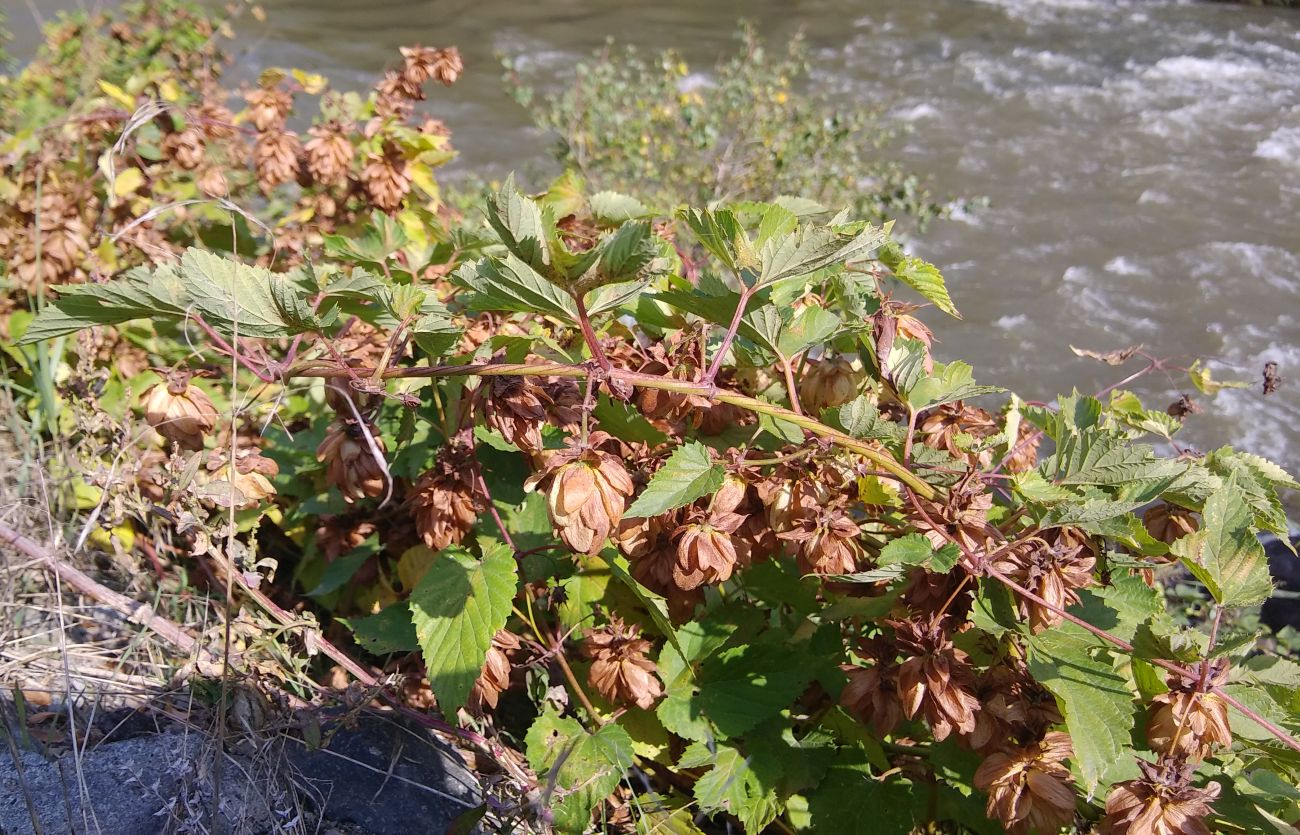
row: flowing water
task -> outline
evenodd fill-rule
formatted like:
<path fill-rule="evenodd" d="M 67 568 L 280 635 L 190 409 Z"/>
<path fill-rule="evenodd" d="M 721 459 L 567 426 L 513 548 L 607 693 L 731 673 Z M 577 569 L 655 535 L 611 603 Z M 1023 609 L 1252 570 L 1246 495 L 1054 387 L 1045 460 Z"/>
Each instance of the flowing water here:
<path fill-rule="evenodd" d="M 814 50 L 815 82 L 846 102 L 881 103 L 913 128 L 895 154 L 941 193 L 988 196 L 990 207 L 934 223 L 912 248 L 942 267 L 964 320 L 938 322 L 940 357 L 969 359 L 981 380 L 1010 387 L 1028 399 L 1051 400 L 1059 391 L 1100 389 L 1140 367 L 1136 359 L 1120 370 L 1072 356 L 1068 344 L 1105 351 L 1141 342 L 1160 356 L 1208 356 L 1217 376 L 1249 379 L 1252 388 L 1223 392 L 1190 422 L 1179 439 L 1204 450 L 1232 442 L 1300 471 L 1300 12 L 1212 4 L 1083 0 L 792 0 L 726 1 L 554 0 L 263 0 L 267 21 L 240 18 L 239 74 L 277 63 L 323 72 L 338 86 L 365 85 L 405 43 L 457 44 L 466 56 L 467 73 L 452 90 L 432 92 L 433 109 L 452 129 L 463 169 L 544 171 L 546 144 L 498 84 L 497 53 L 520 57 L 527 77 L 545 90 L 571 79 L 575 63 L 611 38 L 649 48 L 675 47 L 700 71 L 734 46 L 735 23 L 743 15 L 775 43 L 803 28 Z M 1185 375 L 1147 377 L 1134 388 L 1161 406 L 1191 389 Z M 1262 399 L 1258 377 L 1266 360 L 1278 361 L 1285 379 L 1281 391 Z M 26 11 L 10 12 L 10 27 L 21 30 Z"/>

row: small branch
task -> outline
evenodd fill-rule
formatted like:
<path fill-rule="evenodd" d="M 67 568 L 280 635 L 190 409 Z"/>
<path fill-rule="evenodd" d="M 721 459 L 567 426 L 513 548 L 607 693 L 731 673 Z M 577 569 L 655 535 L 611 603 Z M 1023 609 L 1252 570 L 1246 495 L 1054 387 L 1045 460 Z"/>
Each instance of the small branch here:
<path fill-rule="evenodd" d="M 4 524 L 0 524 L 0 540 L 25 555 L 38 561 L 46 569 L 56 573 L 61 580 L 79 592 L 120 613 L 129 621 L 140 625 L 150 630 L 185 654 L 193 654 L 198 647 L 196 639 L 183 630 L 180 626 L 158 615 L 146 604 L 140 603 L 120 593 L 107 588 L 79 570 L 58 558 L 55 554 L 32 539 Z M 214 655 L 209 660 L 216 660 Z"/>
<path fill-rule="evenodd" d="M 799 398 L 797 388 L 795 381 L 791 362 L 782 354 L 778 352 L 778 358 L 781 364 L 788 397 L 793 411 L 797 414 L 802 415 L 804 414 Z"/>
<path fill-rule="evenodd" d="M 557 642 L 554 653 L 554 657 L 559 664 L 569 686 L 593 722 L 598 726 L 605 724 L 578 681 L 564 654 L 562 642 L 557 634 Z"/>
<path fill-rule="evenodd" d="M 241 365 L 256 376 L 259 380 L 266 383 L 275 382 L 277 377 L 259 368 L 228 343 L 200 316 L 192 313 L 190 319 L 197 324 L 213 342 L 217 349 L 231 357 Z"/>
<path fill-rule="evenodd" d="M 595 360 L 603 371 L 609 372 L 612 366 L 600 345 L 597 337 L 591 324 L 590 317 L 580 294 L 573 294 L 576 303 L 580 327 L 585 341 Z"/>
<path fill-rule="evenodd" d="M 741 294 L 728 329 L 720 346 L 702 381 L 707 386 L 711 387 L 736 336 L 748 302 L 754 292 L 754 287 L 745 287 Z"/>

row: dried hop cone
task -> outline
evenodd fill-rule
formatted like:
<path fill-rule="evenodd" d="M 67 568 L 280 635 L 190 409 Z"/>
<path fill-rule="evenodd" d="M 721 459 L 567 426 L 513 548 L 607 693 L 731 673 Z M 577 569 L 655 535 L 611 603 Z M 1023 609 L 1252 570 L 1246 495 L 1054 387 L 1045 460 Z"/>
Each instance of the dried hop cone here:
<path fill-rule="evenodd" d="M 847 512 L 841 508 L 832 507 L 795 519 L 793 527 L 777 534 L 778 538 L 796 543 L 799 568 L 808 573 L 834 575 L 854 573 L 864 553 L 863 548 L 859 541 L 860 529 Z"/>
<path fill-rule="evenodd" d="M 340 186 L 346 184 L 354 155 L 354 148 L 348 137 L 337 122 L 330 122 L 324 125 L 314 126 L 308 132 L 311 138 L 304 145 L 308 169 L 315 181 L 323 186 Z"/>
<path fill-rule="evenodd" d="M 1218 783 L 1211 782 L 1201 789 L 1190 784 L 1192 768 L 1176 760 L 1164 760 L 1158 765 L 1139 760 L 1140 779 L 1117 783 L 1106 800 L 1105 814 L 1098 827 L 1100 835 L 1208 835 L 1211 831 L 1205 821 L 1212 812 L 1211 805 L 1222 789 Z"/>
<path fill-rule="evenodd" d="M 676 563 L 673 570 L 673 580 L 678 587 L 688 591 L 705 584 L 719 583 L 729 579 L 741 558 L 737 548 L 739 541 L 734 536 L 746 518 L 736 513 L 725 511 L 698 515 L 696 519 L 680 527 L 677 532 Z"/>
<path fill-rule="evenodd" d="M 169 134 L 164 139 L 162 145 L 162 151 L 170 159 L 176 162 L 179 167 L 185 170 L 195 170 L 202 164 L 204 157 L 204 149 L 203 138 L 199 131 L 193 128 Z"/>
<path fill-rule="evenodd" d="M 275 88 L 263 87 L 247 92 L 244 97 L 248 103 L 253 123 L 259 132 L 277 130 L 282 127 L 293 105 L 292 96 L 288 93 Z"/>
<path fill-rule="evenodd" d="M 317 450 L 317 460 L 326 464 L 326 482 L 339 489 L 348 504 L 365 497 L 376 497 L 384 493 L 387 485 L 386 465 L 375 455 L 383 456 L 385 449 L 382 440 L 373 426 L 365 426 L 353 419 L 334 420 Z"/>
<path fill-rule="evenodd" d="M 216 409 L 207 394 L 191 383 L 191 375 L 186 369 L 168 373 L 164 378 L 165 382 L 154 385 L 143 393 L 145 420 L 158 432 L 184 449 L 195 451 L 203 449 L 205 436 L 213 430 L 217 419 Z"/>
<path fill-rule="evenodd" d="M 382 211 L 392 212 L 398 209 L 411 187 L 412 181 L 408 171 L 407 162 L 399 148 L 391 142 L 384 142 L 383 154 L 369 154 L 361 176 L 367 194 L 374 205 Z"/>
<path fill-rule="evenodd" d="M 911 656 L 901 663 L 898 678 L 898 687 L 904 713 L 909 719 L 921 714 L 928 722 L 937 741 L 942 741 L 955 730 L 964 735 L 973 733 L 976 723 L 975 715 L 981 706 L 974 693 L 974 678 L 966 653 L 954 647 L 950 639 L 935 625 L 908 622 L 893 622 L 900 651 Z"/>
<path fill-rule="evenodd" d="M 861 654 L 875 663 L 869 667 L 847 666 L 843 668 L 849 680 L 841 694 L 841 704 L 861 719 L 869 721 L 877 735 L 882 738 L 892 732 L 904 716 L 899 693 L 899 666 L 896 659 L 897 649 L 892 643 L 882 639 L 873 639 L 863 642 Z"/>
<path fill-rule="evenodd" d="M 842 405 L 857 397 L 864 378 L 863 372 L 857 370 L 844 358 L 832 360 L 823 360 L 812 365 L 803 376 L 799 386 L 799 399 L 806 413 L 815 416 L 820 415 L 824 409 Z"/>
<path fill-rule="evenodd" d="M 656 675 L 656 666 L 646 655 L 651 648 L 650 642 L 640 637 L 637 626 L 625 626 L 620 619 L 614 616 L 606 627 L 588 632 L 582 647 L 583 655 L 592 660 L 587 680 L 610 703 L 631 703 L 648 710 L 663 694 L 663 687 Z"/>
<path fill-rule="evenodd" d="M 255 167 L 259 184 L 265 191 L 296 179 L 299 172 L 299 155 L 301 148 L 298 138 L 294 133 L 285 131 L 261 134 L 253 149 Z"/>
<path fill-rule="evenodd" d="M 1055 833 L 1073 820 L 1076 803 L 1076 795 L 1065 760 L 1073 755 L 1069 735 L 1059 732 L 1048 732 L 1041 741 L 992 754 L 981 763 L 974 777 L 975 786 L 989 794 L 987 812 L 990 818 L 998 819 L 1012 835 L 1047 834 Z"/>
<path fill-rule="evenodd" d="M 474 684 L 468 699 L 468 707 L 472 713 L 481 713 L 486 709 L 496 709 L 500 694 L 509 688 L 511 669 L 508 653 L 516 651 L 522 646 L 517 636 L 506 630 L 500 630 L 494 635 L 487 653 L 482 671 Z"/>
<path fill-rule="evenodd" d="M 546 491 L 548 515 L 559 536 L 573 551 L 593 555 L 599 552 L 605 541 L 616 529 L 622 517 L 626 500 L 634 491 L 634 486 L 618 457 L 596 448 L 611 439 L 607 432 L 593 431 L 585 445 L 575 439 L 568 439 L 569 448 L 551 454 L 543 470 L 529 477 L 527 488 L 543 485 Z"/>
<path fill-rule="evenodd" d="M 526 452 L 539 452 L 544 447 L 540 429 L 547 417 L 547 407 L 553 403 L 543 386 L 526 376 L 494 376 L 487 378 L 484 406 L 485 416 L 488 425 L 500 432 L 508 441 Z"/>
<path fill-rule="evenodd" d="M 270 479 L 279 473 L 279 467 L 275 461 L 262 455 L 254 449 L 241 450 L 236 456 L 233 476 L 226 460 L 226 452 L 214 453 L 220 463 L 216 478 L 226 480 L 242 495 L 241 508 L 253 507 L 276 495 L 276 490 Z"/>
<path fill-rule="evenodd" d="M 1171 690 L 1154 698 L 1147 726 L 1147 740 L 1152 750 L 1160 754 L 1196 762 L 1201 761 L 1217 747 L 1229 747 L 1232 741 L 1227 705 L 1220 697 L 1211 692 L 1202 692 L 1201 679 L 1204 673 L 1207 688 L 1221 685 L 1227 680 L 1228 666 L 1226 658 L 1212 662 L 1200 662 L 1188 668 L 1194 675 L 1188 678 L 1173 673 L 1167 680 Z M 1208 670 L 1203 669 L 1206 663 L 1210 665 Z"/>
<path fill-rule="evenodd" d="M 1096 561 L 1096 552 L 1089 536 L 1076 528 L 1049 529 L 1041 538 L 1025 542 L 1023 547 L 1013 548 L 994 560 L 995 567 L 1059 609 L 1063 609 L 1080 601 L 1077 590 L 1093 584 L 1093 571 Z M 1022 615 L 1028 619 L 1033 630 L 1038 631 L 1059 625 L 1064 618 L 1058 612 L 1026 598 L 1020 598 L 1018 604 Z"/>
<path fill-rule="evenodd" d="M 1170 545 L 1178 539 L 1195 532 L 1199 529 L 1198 517 L 1194 512 L 1162 502 L 1148 509 L 1143 516 L 1143 524 L 1149 534 L 1155 539 Z"/>
<path fill-rule="evenodd" d="M 424 543 L 431 549 L 440 550 L 454 543 L 460 543 L 476 521 L 480 503 L 476 492 L 468 449 L 461 447 L 447 450 L 440 454 L 434 466 L 415 483 L 407 500 L 413 514 L 417 530 Z"/>
<path fill-rule="evenodd" d="M 431 79 L 435 80 L 445 85 L 451 85 L 456 81 L 463 70 L 463 61 L 457 47 L 441 48 L 417 46 L 400 48 L 405 62 L 403 75 L 412 84 L 419 85 Z"/>

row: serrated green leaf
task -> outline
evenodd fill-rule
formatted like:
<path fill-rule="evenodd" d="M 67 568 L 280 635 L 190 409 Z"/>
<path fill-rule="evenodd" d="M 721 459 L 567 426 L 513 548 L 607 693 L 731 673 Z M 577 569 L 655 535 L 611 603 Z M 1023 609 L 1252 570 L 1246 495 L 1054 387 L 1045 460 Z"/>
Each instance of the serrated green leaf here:
<path fill-rule="evenodd" d="M 824 343 L 837 331 L 841 323 L 838 316 L 817 305 L 807 305 L 800 310 L 789 324 L 780 330 L 777 342 L 781 353 L 787 358 L 791 358 L 813 346 Z"/>
<path fill-rule="evenodd" d="M 759 833 L 780 813 L 782 806 L 771 783 L 759 777 L 749 759 L 733 746 L 722 744 L 713 749 L 697 741 L 687 748 L 678 765 L 682 768 L 712 767 L 698 779 L 694 787 L 694 794 L 702 810 L 711 813 L 730 813 L 740 819 L 747 833 Z"/>
<path fill-rule="evenodd" d="M 648 218 L 654 215 L 654 211 L 634 197 L 611 191 L 601 191 L 591 196 L 588 202 L 593 215 L 600 223 L 612 225 L 629 220 Z"/>
<path fill-rule="evenodd" d="M 461 547 L 451 547 L 440 551 L 410 595 L 411 614 L 431 685 L 443 713 L 451 717 L 465 703 L 480 672 L 493 637 L 507 622 L 516 588 L 516 564 L 511 548 L 497 543 L 485 544 L 483 560 L 476 559 Z"/>
<path fill-rule="evenodd" d="M 937 375 L 919 378 L 906 392 L 907 399 L 912 408 L 918 410 L 935 407 L 949 403 L 1004 391 L 997 386 L 977 385 L 974 381 L 972 368 L 967 363 L 956 361 L 942 367 Z"/>
<path fill-rule="evenodd" d="M 891 245 L 882 249 L 880 258 L 882 262 L 892 270 L 896 278 L 924 297 L 942 311 L 956 318 L 961 317 L 950 296 L 943 278 L 937 267 L 921 259 L 905 255 L 897 245 Z"/>
<path fill-rule="evenodd" d="M 1034 677 L 1057 697 L 1075 749 L 1075 758 L 1087 792 L 1095 791 L 1101 778 L 1112 765 L 1132 750 L 1131 736 L 1136 720 L 1136 707 L 1125 677 L 1116 672 L 1105 656 L 1097 657 L 1097 640 L 1080 628 L 1068 625 L 1045 631 L 1029 639 L 1029 666 Z"/>
<path fill-rule="evenodd" d="M 474 291 L 468 302 L 471 308 L 478 311 L 499 310 L 518 312 L 534 312 L 556 317 L 567 322 L 577 322 L 577 306 L 571 296 L 547 280 L 533 268 L 509 252 L 504 258 L 486 257 L 463 266 L 453 274 L 453 278 L 462 285 Z"/>
<path fill-rule="evenodd" d="M 1013 490 L 1027 501 L 1042 504 L 1052 504 L 1079 499 L 1078 494 L 1067 488 L 1051 483 L 1036 469 L 1015 474 L 1011 482 Z"/>
<path fill-rule="evenodd" d="M 872 774 L 862 754 L 851 751 L 841 754 L 815 789 L 807 794 L 812 826 L 810 831 L 832 833 L 839 835 L 905 835 L 913 830 L 914 823 L 911 811 L 911 797 L 916 788 L 906 782 L 895 780 L 882 782 Z"/>
<path fill-rule="evenodd" d="M 549 248 L 550 226 L 538 204 L 517 191 L 512 174 L 498 192 L 489 196 L 486 205 L 487 220 L 512 255 L 541 275 L 548 274 L 552 256 Z"/>
<path fill-rule="evenodd" d="M 625 513 L 627 517 L 653 516 L 683 506 L 720 489 L 725 478 L 725 468 L 711 459 L 708 448 L 699 442 L 691 441 L 679 447 L 652 478 L 643 491 Z"/>
<path fill-rule="evenodd" d="M 736 243 L 739 238 L 743 238 L 743 232 L 733 213 L 725 208 L 715 212 L 705 209 L 692 209 L 681 212 L 679 216 L 685 221 L 702 246 L 721 261 L 724 265 L 733 270 L 739 269 L 736 253 Z"/>
<path fill-rule="evenodd" d="M 1207 588 L 1218 603 L 1228 607 L 1242 607 L 1260 604 L 1271 595 L 1273 588 L 1266 555 L 1252 528 L 1252 515 L 1240 489 L 1235 472 L 1227 478 L 1222 488 L 1206 501 L 1202 515 L 1202 529 L 1176 540 L 1171 550 L 1182 562 Z"/>
<path fill-rule="evenodd" d="M 824 417 L 832 426 L 836 426 L 852 436 L 863 439 L 901 442 L 907 432 L 901 425 L 882 417 L 873 401 L 863 395 L 837 408 L 826 410 Z"/>
<path fill-rule="evenodd" d="M 700 669 L 699 679 L 700 691 L 695 700 L 703 714 L 710 719 L 721 735 L 731 737 L 743 734 L 789 705 L 813 677 L 816 662 L 778 633 L 768 633 L 762 639 L 722 650 L 705 659 Z"/>
<path fill-rule="evenodd" d="M 359 646 L 376 655 L 384 655 L 396 652 L 410 652 L 419 649 L 419 644 L 411 616 L 411 611 L 406 602 L 391 604 L 376 614 L 347 621 L 347 625 L 353 632 L 354 638 Z"/>
<path fill-rule="evenodd" d="M 580 835 L 589 826 L 592 809 L 618 786 L 625 771 L 633 765 L 632 741 L 625 730 L 616 723 L 605 724 L 594 733 L 588 733 L 575 719 L 559 716 L 549 709 L 533 723 L 526 736 L 526 752 L 530 764 L 547 790 L 542 800 L 551 810 L 556 831 Z"/>
<path fill-rule="evenodd" d="M 830 227 L 807 224 L 796 231 L 774 236 L 763 242 L 759 255 L 761 267 L 756 286 L 768 286 L 784 279 L 807 274 L 835 263 L 861 258 L 887 240 L 887 235 L 881 227 L 868 226 L 855 234 L 844 234 Z"/>

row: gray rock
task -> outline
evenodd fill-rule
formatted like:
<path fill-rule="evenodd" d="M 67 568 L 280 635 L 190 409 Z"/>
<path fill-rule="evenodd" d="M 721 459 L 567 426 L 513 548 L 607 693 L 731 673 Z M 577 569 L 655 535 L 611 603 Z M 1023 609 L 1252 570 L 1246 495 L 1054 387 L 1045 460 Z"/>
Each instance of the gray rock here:
<path fill-rule="evenodd" d="M 18 765 L 0 745 L 0 835 L 34 835 L 33 810 L 44 833 L 104 833 L 108 835 L 149 835 L 178 832 L 272 833 L 345 832 L 357 835 L 412 835 L 417 832 L 444 832 L 453 820 L 482 803 L 482 787 L 454 751 L 430 738 L 428 733 L 387 718 L 371 716 L 359 719 L 356 728 L 325 728 L 325 746 L 314 751 L 297 738 L 281 737 L 253 753 L 225 756 L 220 822 L 214 827 L 211 820 L 214 742 L 196 734 L 162 733 L 102 744 L 81 754 L 79 767 L 71 754 L 52 760 L 24 751 Z"/>

